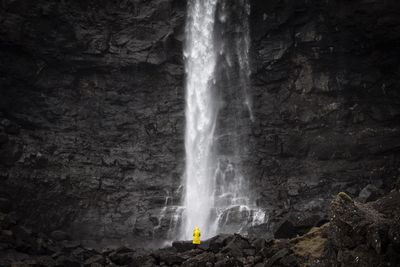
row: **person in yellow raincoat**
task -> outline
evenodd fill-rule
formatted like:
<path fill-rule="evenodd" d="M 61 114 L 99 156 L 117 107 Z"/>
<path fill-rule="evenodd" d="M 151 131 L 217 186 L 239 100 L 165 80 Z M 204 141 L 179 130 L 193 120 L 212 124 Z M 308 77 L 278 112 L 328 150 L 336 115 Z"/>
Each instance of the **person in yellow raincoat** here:
<path fill-rule="evenodd" d="M 194 231 L 193 234 L 193 242 L 191 242 L 195 245 L 200 245 L 201 241 L 200 240 L 200 236 L 201 236 L 199 228 L 196 226 Z"/>

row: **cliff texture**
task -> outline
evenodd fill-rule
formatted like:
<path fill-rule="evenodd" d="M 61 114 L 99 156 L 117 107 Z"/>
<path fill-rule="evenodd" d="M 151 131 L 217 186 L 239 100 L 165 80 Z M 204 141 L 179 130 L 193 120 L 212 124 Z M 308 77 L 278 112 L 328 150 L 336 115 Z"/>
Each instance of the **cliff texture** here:
<path fill-rule="evenodd" d="M 344 190 L 354 197 L 373 198 L 385 191 L 391 190 L 399 175 L 399 117 L 400 113 L 399 90 L 399 43 L 400 39 L 399 2 L 392 1 L 252 1 L 252 25 L 253 103 L 256 121 L 253 125 L 253 143 L 249 165 L 252 171 L 251 178 L 259 195 L 260 206 L 273 204 L 271 224 L 274 229 L 282 229 L 286 234 L 300 232 L 308 225 L 319 224 L 326 216 L 326 207 L 333 195 Z M 285 218 L 283 222 L 273 223 L 276 218 Z"/>
<path fill-rule="evenodd" d="M 80 1 L 15 1 L 2 0 L 0 9 L 0 194 L 9 208 L 28 225 L 40 231 L 66 230 L 75 238 L 121 242 L 120 238 L 140 244 L 153 238 L 155 228 L 160 226 L 159 213 L 165 204 L 179 203 L 180 197 L 180 184 L 184 163 L 184 74 L 182 56 L 186 2 L 182 0 Z M 251 93 L 254 122 L 246 129 L 248 149 L 244 150 L 242 157 L 245 175 L 249 179 L 257 204 L 269 210 L 269 223 L 255 228 L 252 233 L 285 237 L 292 237 L 328 220 L 328 204 L 337 192 L 344 191 L 364 201 L 370 200 L 392 189 L 399 178 L 400 154 L 400 80 L 399 76 L 400 40 L 400 4 L 396 1 L 356 0 L 314 1 L 252 0 L 250 21 L 251 37 Z M 167 226 L 163 224 L 158 234 L 166 233 Z"/>
<path fill-rule="evenodd" d="M 2 194 L 11 199 L 15 209 L 28 223 L 44 229 L 68 228 L 76 237 L 91 238 L 105 237 L 109 239 L 133 236 L 150 240 L 155 220 L 166 199 L 179 186 L 183 163 L 184 92 L 182 88 L 182 45 L 185 5 L 183 1 L 50 1 L 2 1 L 1 18 L 1 106 L 2 116 L 1 187 Z"/>

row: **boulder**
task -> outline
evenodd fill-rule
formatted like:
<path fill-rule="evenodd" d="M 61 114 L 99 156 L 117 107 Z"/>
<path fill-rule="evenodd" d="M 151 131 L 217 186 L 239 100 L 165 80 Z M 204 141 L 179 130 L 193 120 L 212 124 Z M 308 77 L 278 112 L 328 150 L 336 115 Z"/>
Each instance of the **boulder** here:
<path fill-rule="evenodd" d="M 287 248 L 283 248 L 277 252 L 270 258 L 269 258 L 265 264 L 265 267 L 270 267 L 274 266 L 275 263 L 279 260 L 284 257 L 288 254 L 289 254 L 289 250 Z"/>
<path fill-rule="evenodd" d="M 311 215 L 311 217 L 304 221 L 301 221 L 296 218 L 287 218 L 283 220 L 282 221 L 277 228 L 274 233 L 274 237 L 279 239 L 284 238 L 291 238 L 305 234 L 308 230 L 317 225 L 321 218 L 317 215 Z"/>
<path fill-rule="evenodd" d="M 221 249 L 221 253 L 234 257 L 238 258 L 243 256 L 246 249 L 252 249 L 250 245 L 248 240 L 241 236 L 237 234 L 234 234 L 232 238 L 226 246 Z"/>
<path fill-rule="evenodd" d="M 182 255 L 178 254 L 176 249 L 172 247 L 168 248 L 166 248 L 157 250 L 155 251 L 151 254 L 159 263 L 163 262 L 169 265 L 178 264 L 179 264 L 183 263 L 186 259 Z"/>
<path fill-rule="evenodd" d="M 381 190 L 376 187 L 376 186 L 369 184 L 363 188 L 360 192 L 358 196 L 357 200 L 363 203 L 373 201 L 377 199 L 378 197 L 382 195 L 382 194 Z"/>
<path fill-rule="evenodd" d="M 133 253 L 129 252 L 125 252 L 120 253 L 116 252 L 114 252 L 110 254 L 109 257 L 112 262 L 118 265 L 127 265 L 131 263 L 133 259 Z"/>
<path fill-rule="evenodd" d="M 244 266 L 242 262 L 239 260 L 235 258 L 231 257 L 226 257 L 218 261 L 214 264 L 214 267 L 242 267 Z"/>
<path fill-rule="evenodd" d="M 400 231 L 399 221 L 400 215 L 400 192 L 394 191 L 377 201 L 364 204 L 355 201 L 344 193 L 340 193 L 332 203 L 331 208 L 332 218 L 329 231 L 329 238 L 334 250 L 336 251 L 337 259 L 343 266 L 351 266 L 355 259 L 359 259 L 361 266 L 372 266 L 386 264 L 392 265 L 400 264 L 400 258 L 392 257 L 393 253 L 400 253 L 400 248 L 398 239 Z"/>
<path fill-rule="evenodd" d="M 251 244 L 251 246 L 255 248 L 256 252 L 258 252 L 264 248 L 267 244 L 266 240 L 261 238 L 256 238 L 258 239 L 253 240 Z"/>
<path fill-rule="evenodd" d="M 205 241 L 203 242 L 207 244 L 208 244 L 208 250 L 212 251 L 212 252 L 216 253 L 219 251 L 231 241 L 233 237 L 231 236 L 233 235 L 222 234 L 220 234 Z"/>
<path fill-rule="evenodd" d="M 188 250 L 190 250 L 194 248 L 194 246 L 191 241 L 173 241 L 172 246 L 173 247 L 179 252 L 184 252 Z M 204 243 L 203 241 L 202 244 Z"/>

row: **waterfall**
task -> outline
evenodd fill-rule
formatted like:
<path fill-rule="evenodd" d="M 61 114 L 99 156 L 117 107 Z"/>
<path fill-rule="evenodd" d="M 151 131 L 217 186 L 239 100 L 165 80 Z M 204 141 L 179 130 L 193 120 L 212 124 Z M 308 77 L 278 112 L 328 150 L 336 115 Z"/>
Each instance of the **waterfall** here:
<path fill-rule="evenodd" d="M 213 177 L 215 168 L 214 161 L 214 134 L 218 110 L 215 101 L 215 80 L 216 54 L 213 35 L 217 0 L 191 0 L 188 4 L 188 15 L 186 31 L 186 45 L 184 53 L 186 63 L 185 67 L 186 75 L 186 121 L 185 144 L 186 157 L 185 180 L 185 194 L 182 233 L 182 238 L 191 238 L 194 227 L 198 226 L 207 237 L 215 233 L 210 227 L 211 209 L 214 205 L 213 191 L 214 183 Z"/>
<path fill-rule="evenodd" d="M 181 214 L 179 239 L 191 239 L 194 227 L 199 226 L 203 238 L 211 237 L 220 232 L 244 232 L 246 228 L 265 222 L 265 212 L 254 205 L 250 195 L 248 181 L 242 171 L 242 158 L 245 151 L 245 135 L 250 123 L 254 120 L 248 91 L 250 70 L 249 55 L 250 40 L 248 18 L 250 10 L 248 0 L 189 0 L 186 27 L 186 39 L 184 51 L 186 80 L 186 103 L 185 114 L 186 118 L 185 139 L 186 164 L 183 182 L 184 190 L 183 208 Z"/>

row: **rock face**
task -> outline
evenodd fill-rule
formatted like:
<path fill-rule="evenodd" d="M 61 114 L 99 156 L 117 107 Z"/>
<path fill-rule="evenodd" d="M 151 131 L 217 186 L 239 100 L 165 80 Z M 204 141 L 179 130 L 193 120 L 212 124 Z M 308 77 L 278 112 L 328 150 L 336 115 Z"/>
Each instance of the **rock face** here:
<path fill-rule="evenodd" d="M 329 230 L 329 238 L 336 254 L 332 261 L 341 264 L 340 266 L 397 266 L 400 262 L 400 209 L 398 203 L 400 203 L 400 195 L 399 191 L 394 191 L 388 195 L 374 202 L 363 204 L 354 201 L 346 194 L 340 193 L 331 206 L 332 217 Z"/>
<path fill-rule="evenodd" d="M 23 1 L 2 1 L 0 34 L 1 58 L 0 135 L 1 193 L 12 199 L 14 207 L 27 222 L 41 230 L 56 230 L 64 227 L 76 238 L 131 238 L 151 240 L 153 227 L 157 225 L 157 217 L 167 196 L 172 196 L 175 190 L 179 187 L 183 164 L 184 93 L 182 89 L 182 39 L 185 9 L 185 1 L 123 1 L 116 3 L 105 1 L 66 1 L 39 1 L 30 3 Z"/>
<path fill-rule="evenodd" d="M 164 205 L 176 203 L 180 200 L 179 184 L 183 173 L 184 157 L 183 137 L 184 127 L 184 104 L 182 48 L 186 2 L 182 0 L 72 1 L 39 1 L 3 0 L 0 4 L 0 179 L 0 197 L 9 199 L 8 209 L 17 211 L 16 216 L 38 231 L 66 231 L 64 237 L 120 242 L 121 238 L 139 244 L 154 237 L 154 229 L 158 227 L 157 234 L 166 232 L 167 225 L 161 224 L 158 216 Z M 251 23 L 252 107 L 255 121 L 244 132 L 248 137 L 248 150 L 242 154 L 243 169 L 250 182 L 258 205 L 269 209 L 269 224 L 254 229 L 255 234 L 276 232 L 279 237 L 292 237 L 326 221 L 328 206 L 334 195 L 340 191 L 369 200 L 390 190 L 399 178 L 400 119 L 399 78 L 400 4 L 394 0 L 319 1 L 251 0 Z M 277 258 L 290 253 L 281 251 Z"/>
<path fill-rule="evenodd" d="M 252 131 L 248 170 L 260 205 L 271 206 L 270 221 L 273 230 L 281 228 L 281 224 L 286 222 L 300 233 L 312 226 L 323 222 L 326 218 L 325 211 L 333 195 L 340 191 L 345 191 L 355 197 L 375 199 L 369 189 L 376 187 L 375 192 L 391 190 L 399 174 L 400 107 L 399 92 L 400 79 L 395 70 L 399 70 L 399 62 L 393 59 L 400 55 L 400 50 L 397 44 L 400 39 L 400 5 L 398 1 L 303 1 L 252 1 L 252 91 L 254 113 L 256 120 L 252 127 Z M 368 189 L 360 191 L 368 185 Z"/>
<path fill-rule="evenodd" d="M 249 266 L 263 267 L 278 266 L 282 267 L 309 266 L 329 267 L 336 266 L 358 266 L 362 267 L 385 266 L 398 266 L 400 262 L 400 245 L 399 241 L 400 229 L 400 210 L 398 206 L 400 199 L 400 193 L 395 191 L 374 202 L 364 204 L 356 202 L 343 192 L 338 195 L 331 205 L 331 222 L 319 227 L 314 228 L 304 235 L 292 239 L 268 241 L 261 238 L 247 238 L 237 234 L 231 235 L 219 235 L 204 241 L 197 248 L 189 241 L 176 241 L 171 246 L 156 250 L 134 249 L 126 247 L 96 249 L 85 243 L 73 241 L 53 241 L 43 234 L 37 234 L 25 228 L 20 227 L 10 214 L 0 214 L 0 266 L 88 266 L 92 267 L 111 266 L 214 266 L 218 267 Z"/>

